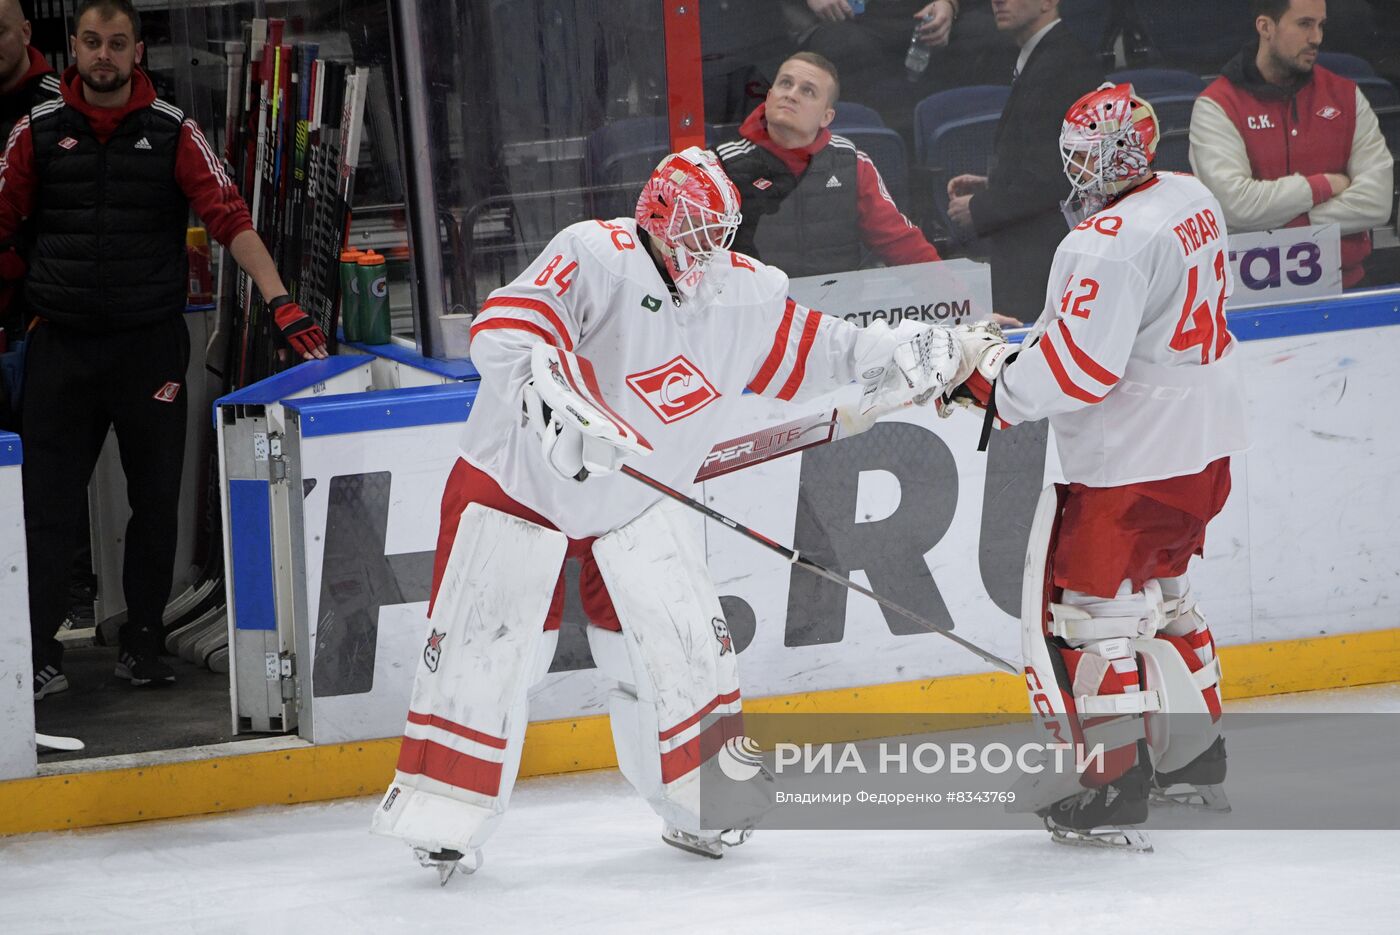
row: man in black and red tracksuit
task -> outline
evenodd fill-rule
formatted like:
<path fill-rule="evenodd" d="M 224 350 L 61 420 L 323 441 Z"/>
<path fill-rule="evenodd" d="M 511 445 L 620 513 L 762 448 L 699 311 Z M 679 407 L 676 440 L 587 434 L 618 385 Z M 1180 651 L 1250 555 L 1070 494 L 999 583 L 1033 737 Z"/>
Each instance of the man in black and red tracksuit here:
<path fill-rule="evenodd" d="M 38 50 L 29 45 L 31 29 L 18 0 L 0 0 L 0 140 L 7 139 L 13 126 L 37 104 L 60 97 L 59 78 Z M 13 246 L 0 252 L 0 328 L 5 332 L 0 341 L 0 352 L 11 350 L 22 334 L 25 318 L 22 300 L 22 286 L 25 269 L 24 250 Z M 18 413 L 14 404 L 18 389 L 18 367 L 12 373 L 7 365 L 0 387 L 0 429 L 18 430 Z"/>
<path fill-rule="evenodd" d="M 148 77 L 137 66 L 143 53 L 138 15 L 127 0 L 80 1 L 72 44 L 76 64 L 64 73 L 61 99 L 39 105 L 15 125 L 0 170 L 0 245 L 24 228 L 32 245 L 25 291 L 36 322 L 29 335 L 23 396 L 23 470 L 35 699 L 67 688 L 56 633 L 67 606 L 67 570 L 80 537 L 85 490 L 109 428 L 115 429 L 132 512 L 126 531 L 123 582 L 129 620 L 121 627 L 117 675 L 137 685 L 173 681 L 172 670 L 159 659 L 162 617 L 172 584 L 186 418 L 185 376 L 190 340 L 183 317 L 187 288 L 185 237 L 190 207 L 256 283 L 289 344 L 306 358 L 326 356 L 324 334 L 290 298 L 235 189 L 195 122 L 156 95 Z"/>
<path fill-rule="evenodd" d="M 847 139 L 829 131 L 840 87 L 835 65 L 818 54 L 800 51 L 782 64 L 765 101 L 740 126 L 740 139 L 715 147 L 725 170 L 741 193 L 743 219 L 732 248 L 780 268 L 792 278 L 857 269 L 868 253 L 892 266 L 940 260 L 938 252 L 897 208 L 872 160 Z"/>

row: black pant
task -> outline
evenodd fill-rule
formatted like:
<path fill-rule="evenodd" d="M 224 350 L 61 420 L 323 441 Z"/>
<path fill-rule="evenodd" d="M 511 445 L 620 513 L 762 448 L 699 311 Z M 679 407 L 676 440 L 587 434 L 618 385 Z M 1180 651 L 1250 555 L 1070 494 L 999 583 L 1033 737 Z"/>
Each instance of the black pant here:
<path fill-rule="evenodd" d="M 62 647 L 54 637 L 68 608 L 68 575 L 74 551 L 87 531 L 83 523 L 86 489 L 110 427 L 115 430 L 132 513 L 126 528 L 123 585 L 129 616 L 120 633 L 122 648 L 144 654 L 160 650 L 162 616 L 172 585 L 187 407 L 186 368 L 189 357 L 189 334 L 183 318 L 177 315 L 153 325 L 112 333 L 90 333 L 45 322 L 30 333 L 23 393 L 23 485 L 28 553 L 30 615 L 35 670 L 61 661 Z"/>

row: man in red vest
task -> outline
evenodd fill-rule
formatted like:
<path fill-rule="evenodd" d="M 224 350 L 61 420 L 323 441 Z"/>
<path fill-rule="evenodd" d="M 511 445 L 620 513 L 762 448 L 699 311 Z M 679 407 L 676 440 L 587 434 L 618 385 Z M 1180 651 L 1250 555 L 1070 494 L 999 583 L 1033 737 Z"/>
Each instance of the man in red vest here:
<path fill-rule="evenodd" d="M 1356 83 L 1315 65 L 1326 19 L 1326 0 L 1251 0 L 1258 37 L 1231 61 L 1195 103 L 1190 128 L 1190 159 L 1195 172 L 1222 204 L 1230 230 L 1240 232 L 1336 222 L 1342 233 L 1343 282 L 1347 288 L 1363 284 L 1365 258 L 1371 253 L 1371 228 L 1384 224 L 1391 214 L 1393 161 L 1378 126 L 1377 118 Z"/>

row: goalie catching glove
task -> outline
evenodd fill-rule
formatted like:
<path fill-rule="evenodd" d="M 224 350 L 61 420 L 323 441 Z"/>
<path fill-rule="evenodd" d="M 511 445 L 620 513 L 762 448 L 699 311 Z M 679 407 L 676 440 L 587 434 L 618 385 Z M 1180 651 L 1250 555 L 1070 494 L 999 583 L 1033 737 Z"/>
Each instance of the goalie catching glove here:
<path fill-rule="evenodd" d="M 940 397 L 954 382 L 962 361 L 961 346 L 949 329 L 906 320 L 892 330 L 882 322 L 876 322 L 864 329 L 861 340 L 864 347 L 858 349 L 859 366 L 865 386 L 861 409 L 862 413 L 883 413 L 910 405 L 923 405 L 930 399 Z"/>
<path fill-rule="evenodd" d="M 548 344 L 536 344 L 532 349 L 531 362 L 532 379 L 523 387 L 523 415 L 540 439 L 542 455 L 551 468 L 566 479 L 582 481 L 593 475 L 607 475 L 617 470 L 628 455 L 645 456 L 653 451 L 650 443 L 609 407 L 602 396 L 591 363 L 585 358 Z"/>

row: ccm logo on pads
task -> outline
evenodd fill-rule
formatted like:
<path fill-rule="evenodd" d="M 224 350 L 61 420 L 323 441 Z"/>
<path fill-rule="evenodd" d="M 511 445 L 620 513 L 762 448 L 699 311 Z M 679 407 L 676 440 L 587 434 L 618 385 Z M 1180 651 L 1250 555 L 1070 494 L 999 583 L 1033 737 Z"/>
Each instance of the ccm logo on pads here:
<path fill-rule="evenodd" d="M 670 423 L 693 414 L 721 395 L 700 371 L 683 356 L 678 356 L 669 362 L 652 370 L 628 376 L 626 382 L 664 423 Z"/>

